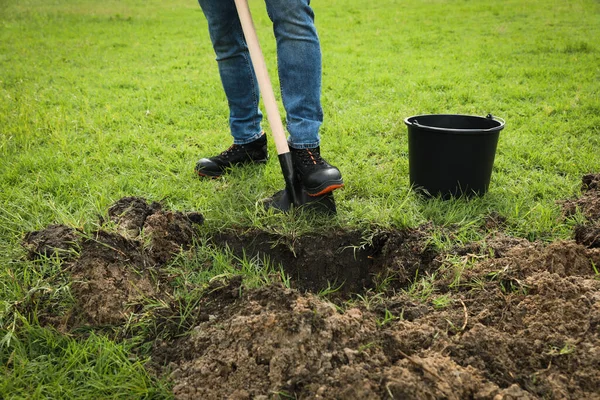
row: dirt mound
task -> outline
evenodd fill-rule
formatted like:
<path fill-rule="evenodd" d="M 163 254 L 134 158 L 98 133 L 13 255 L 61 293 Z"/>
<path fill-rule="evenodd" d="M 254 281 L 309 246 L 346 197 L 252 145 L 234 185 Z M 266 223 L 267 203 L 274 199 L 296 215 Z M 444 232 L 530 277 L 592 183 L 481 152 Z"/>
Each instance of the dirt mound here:
<path fill-rule="evenodd" d="M 598 320 L 600 313 L 600 280 L 594 266 L 600 264 L 600 250 L 587 248 L 572 241 L 560 241 L 547 245 L 522 243 L 509 250 L 502 257 L 485 260 L 464 271 L 460 287 L 448 292 L 452 306 L 445 310 L 428 314 L 419 320 L 451 334 L 451 342 L 445 349 L 459 365 L 475 367 L 485 377 L 502 387 L 514 384 L 541 398 L 594 398 L 600 383 L 600 327 Z M 452 279 L 441 280 L 440 291 L 446 292 Z"/>
<path fill-rule="evenodd" d="M 116 202 L 108 209 L 109 219 L 117 225 L 117 231 L 126 238 L 138 238 L 141 232 L 144 237 L 151 239 L 146 249 L 157 264 L 165 264 L 182 249 L 187 250 L 192 243 L 194 235 L 193 223 L 199 225 L 205 221 L 201 213 L 193 212 L 184 214 L 180 212 L 164 211 L 159 203 L 155 202 L 148 204 L 145 199 L 133 197 L 126 197 Z"/>
<path fill-rule="evenodd" d="M 62 259 L 67 259 L 76 256 L 79 248 L 79 243 L 80 233 L 73 229 L 63 225 L 50 225 L 44 230 L 29 232 L 25 234 L 22 244 L 28 251 L 28 259 L 34 259 L 40 257 L 58 257 Z"/>
<path fill-rule="evenodd" d="M 158 290 L 156 282 L 151 271 L 155 266 L 154 262 L 142 249 L 138 243 L 114 233 L 100 231 L 82 240 L 80 257 L 70 267 L 72 280 L 71 289 L 73 296 L 77 300 L 80 317 L 89 325 L 108 325 L 117 324 L 125 321 L 127 317 L 143 300 L 156 294 Z"/>
<path fill-rule="evenodd" d="M 524 241 L 509 249 L 505 249 L 500 257 L 485 259 L 472 268 L 465 270 L 462 275 L 462 280 L 475 280 L 484 277 L 488 280 L 493 280 L 503 283 L 517 283 L 533 273 L 546 271 L 557 274 L 562 277 L 575 276 L 588 276 L 594 273 L 594 265 L 600 265 L 600 250 L 588 248 L 573 241 L 556 241 L 548 245 Z"/>
<path fill-rule="evenodd" d="M 560 242 L 549 245 L 518 246 L 501 257 L 480 262 L 469 271 L 467 280 L 457 287 L 441 280 L 435 291 L 448 299 L 442 307 L 430 299 L 422 303 L 404 294 L 381 299 L 374 308 L 363 302 L 342 311 L 331 303 L 314 295 L 276 286 L 247 291 L 237 282 L 213 291 L 200 306 L 208 315 L 193 331 L 190 337 L 176 344 L 164 343 L 155 349 L 155 362 L 170 366 L 176 398 L 226 398 L 239 399 L 283 397 L 301 398 L 362 399 L 398 398 L 420 399 L 505 398 L 595 398 L 600 382 L 600 286 L 591 262 L 600 261 L 600 252 L 571 242 Z"/>
<path fill-rule="evenodd" d="M 507 291 L 489 284 L 481 293 L 470 292 L 457 296 L 464 309 L 456 308 L 440 314 L 427 316 L 424 320 L 451 331 L 462 323 L 465 328 L 457 332 L 446 349 L 453 360 L 464 366 L 470 365 L 501 387 L 516 384 L 531 393 L 542 398 L 589 398 L 595 393 L 600 382 L 598 315 L 600 282 L 589 278 L 574 277 L 562 278 L 556 274 L 544 272 L 532 274 L 522 281 L 520 288 Z"/>
<path fill-rule="evenodd" d="M 142 198 L 132 197 L 126 197 L 119 200 L 110 206 L 108 210 L 108 214 L 110 221 L 116 224 L 118 233 L 129 238 L 136 238 L 141 232 L 147 217 L 161 210 L 162 206 L 156 202 L 148 204 L 146 200 Z"/>
<path fill-rule="evenodd" d="M 250 399 L 271 398 L 275 397 L 361 399 L 400 398 L 420 399 L 425 398 L 489 398 L 511 392 L 527 398 L 527 394 L 518 388 L 501 389 L 493 383 L 488 381 L 473 368 L 459 366 L 451 359 L 437 352 L 424 350 L 418 355 L 397 358 L 398 350 L 389 355 L 385 347 L 387 335 L 416 328 L 409 323 L 400 322 L 388 330 L 379 327 L 375 316 L 358 308 L 352 308 L 341 313 L 330 303 L 310 294 L 301 294 L 294 290 L 273 286 L 267 288 L 245 291 L 242 296 L 224 305 L 219 296 L 238 292 L 240 288 L 230 287 L 204 304 L 211 311 L 211 318 L 195 328 L 189 339 L 178 345 L 186 350 L 184 360 L 172 360 L 172 377 L 175 381 L 174 393 L 177 399 Z M 171 346 L 163 345 L 156 350 L 160 354 L 174 350 Z M 215 301 L 221 304 L 219 308 L 209 305 Z"/>
<path fill-rule="evenodd" d="M 148 204 L 143 198 L 128 197 L 118 201 L 109 208 L 109 217 L 116 226 L 116 232 L 101 230 L 86 234 L 61 225 L 52 225 L 43 230 L 26 234 L 22 245 L 28 249 L 30 258 L 53 255 L 64 259 L 63 269 L 71 274 L 71 291 L 77 304 L 71 325 L 109 325 L 122 323 L 148 298 L 163 294 L 167 291 L 160 279 L 160 267 L 168 262 L 178 253 L 191 247 L 194 236 L 193 223 L 202 223 L 203 219 L 199 213 L 183 214 L 179 212 L 166 211 L 157 203 Z"/>

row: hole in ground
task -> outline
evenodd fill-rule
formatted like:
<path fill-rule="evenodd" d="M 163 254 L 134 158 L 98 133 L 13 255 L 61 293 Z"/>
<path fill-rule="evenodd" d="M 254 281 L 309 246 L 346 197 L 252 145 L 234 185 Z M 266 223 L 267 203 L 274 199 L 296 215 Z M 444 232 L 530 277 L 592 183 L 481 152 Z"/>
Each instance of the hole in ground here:
<path fill-rule="evenodd" d="M 412 230 L 382 231 L 371 235 L 367 240 L 360 231 L 335 231 L 324 234 L 311 234 L 292 239 L 260 231 L 221 233 L 213 236 L 212 241 L 215 246 L 228 249 L 237 257 L 268 259 L 276 265 L 281 265 L 286 274 L 290 277 L 292 286 L 301 290 L 318 293 L 324 290 L 338 288 L 337 293 L 345 297 L 351 294 L 359 294 L 376 287 L 397 289 L 407 287 L 415 278 L 434 271 L 440 266 L 435 260 L 436 252 L 426 246 L 426 227 Z"/>

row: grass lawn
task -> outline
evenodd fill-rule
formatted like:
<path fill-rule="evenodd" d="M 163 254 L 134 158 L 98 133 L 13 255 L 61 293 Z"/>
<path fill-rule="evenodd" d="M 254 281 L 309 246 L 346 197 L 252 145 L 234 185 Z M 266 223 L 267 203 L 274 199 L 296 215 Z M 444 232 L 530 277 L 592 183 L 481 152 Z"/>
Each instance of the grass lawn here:
<path fill-rule="evenodd" d="M 228 111 L 202 12 L 195 1 L 176 1 L 4 0 L 0 2 L 0 366 L 0 398 L 155 398 L 171 396 L 168 384 L 147 375 L 143 358 L 128 356 L 130 343 L 88 333 L 82 338 L 43 327 L 34 309 L 16 313 L 17 306 L 42 292 L 44 305 L 67 310 L 72 302 L 67 283 L 56 260 L 26 261 L 20 243 L 25 232 L 41 229 L 50 224 L 63 224 L 89 232 L 97 228 L 109 205 L 124 196 L 141 196 L 175 210 L 201 212 L 205 217 L 205 235 L 236 227 L 297 234 L 350 227 L 365 230 L 414 227 L 430 222 L 440 229 L 453 224 L 460 234 L 452 239 L 439 237 L 439 247 L 480 239 L 475 226 L 493 212 L 506 219 L 506 232 L 517 237 L 546 241 L 568 238 L 581 216 L 563 218 L 558 201 L 578 195 L 582 174 L 600 171 L 600 4 L 593 0 L 562 2 L 544 0 L 492 2 L 481 0 L 441 0 L 356 2 L 352 0 L 312 1 L 323 52 L 323 155 L 341 170 L 347 187 L 336 192 L 338 214 L 335 220 L 261 212 L 257 202 L 283 187 L 273 141 L 269 142 L 271 159 L 266 166 L 240 169 L 218 180 L 200 180 L 192 173 L 196 159 L 223 151 L 231 143 L 227 122 Z M 490 113 L 507 120 L 499 141 L 489 194 L 470 200 L 425 200 L 413 192 L 409 185 L 406 116 L 438 113 L 484 115 Z M 273 81 L 277 91 L 274 39 L 262 0 L 249 1 Z M 172 268 L 195 268 L 187 263 Z"/>

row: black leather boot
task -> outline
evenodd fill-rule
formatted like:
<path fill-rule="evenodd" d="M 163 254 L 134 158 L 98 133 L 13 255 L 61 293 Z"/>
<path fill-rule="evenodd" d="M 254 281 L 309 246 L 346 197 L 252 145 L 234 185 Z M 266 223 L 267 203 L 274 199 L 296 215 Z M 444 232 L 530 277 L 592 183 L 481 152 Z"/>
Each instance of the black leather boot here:
<path fill-rule="evenodd" d="M 344 185 L 340 170 L 326 162 L 320 155 L 320 147 L 307 149 L 298 149 L 290 148 L 294 165 L 294 169 L 304 188 L 310 196 L 319 196 L 330 192 Z"/>
<path fill-rule="evenodd" d="M 228 168 L 239 165 L 254 163 L 265 163 L 268 159 L 267 138 L 264 133 L 260 138 L 247 144 L 242 145 L 232 144 L 229 148 L 218 155 L 213 157 L 200 159 L 196 165 L 195 170 L 198 175 L 204 177 L 218 177 L 225 173 Z"/>

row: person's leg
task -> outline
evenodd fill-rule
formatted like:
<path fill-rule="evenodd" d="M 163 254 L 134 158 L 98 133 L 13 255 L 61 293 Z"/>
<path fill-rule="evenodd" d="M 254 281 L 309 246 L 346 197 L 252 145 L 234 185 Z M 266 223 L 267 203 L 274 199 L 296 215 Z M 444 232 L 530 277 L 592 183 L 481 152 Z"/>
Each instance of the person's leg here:
<path fill-rule="evenodd" d="M 244 37 L 235 6 L 234 0 L 198 0 L 208 22 L 209 32 L 215 53 L 222 84 L 228 101 L 230 112 L 230 128 L 235 144 L 241 145 L 249 143 L 259 138 L 262 131 L 261 125 L 262 115 L 259 109 L 259 90 Z"/>
<path fill-rule="evenodd" d="M 265 163 L 268 157 L 266 137 L 263 133 L 261 127 L 262 115 L 259 109 L 259 89 L 235 6 L 234 0 L 198 0 L 208 22 L 209 32 L 215 53 L 222 84 L 227 98 L 230 111 L 229 122 L 231 133 L 235 143 L 225 151 L 214 157 L 200 159 L 197 163 L 195 169 L 196 173 L 201 176 L 217 177 L 223 174 L 227 168 L 234 165 L 250 163 Z"/>
<path fill-rule="evenodd" d="M 310 6 L 310 0 L 266 0 L 268 15 L 273 22 L 273 28 L 277 43 L 278 67 L 282 97 L 287 117 L 287 128 L 290 135 L 288 139 L 296 173 L 309 195 L 318 196 L 343 186 L 343 180 L 339 170 L 325 161 L 320 154 L 320 139 L 319 130 L 323 120 L 323 113 L 321 105 L 321 78 L 322 68 L 320 44 L 314 22 L 314 13 Z"/>
<path fill-rule="evenodd" d="M 320 142 L 319 129 L 323 121 L 323 112 L 321 106 L 321 76 L 322 70 L 320 45 L 314 22 L 314 14 L 309 4 L 311 0 L 266 0 L 267 11 L 273 23 L 273 28 L 277 44 L 278 69 L 282 98 L 286 112 L 286 121 L 287 129 L 290 135 L 288 139 L 290 147 L 298 149 L 319 147 Z"/>

